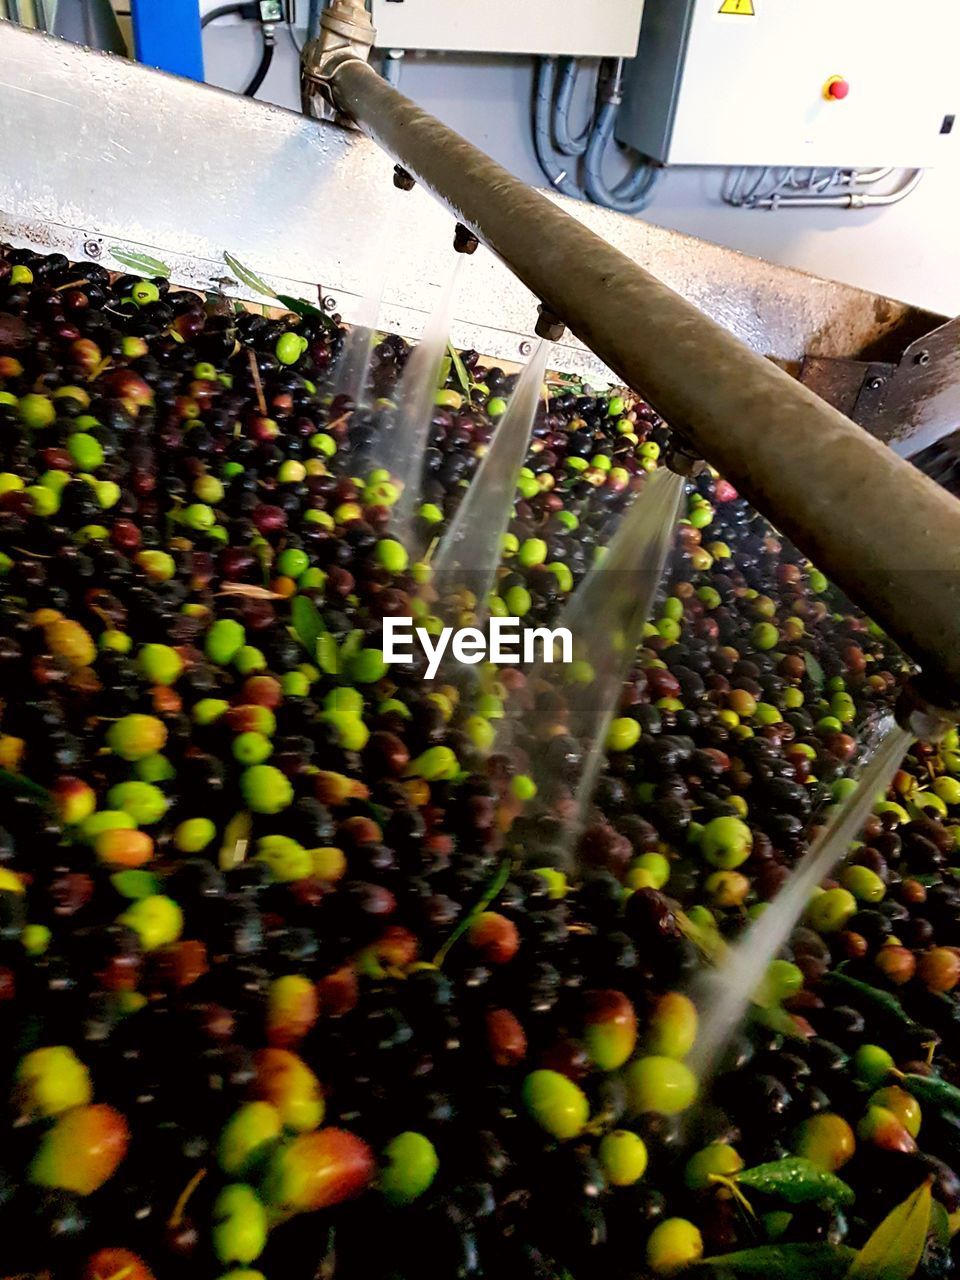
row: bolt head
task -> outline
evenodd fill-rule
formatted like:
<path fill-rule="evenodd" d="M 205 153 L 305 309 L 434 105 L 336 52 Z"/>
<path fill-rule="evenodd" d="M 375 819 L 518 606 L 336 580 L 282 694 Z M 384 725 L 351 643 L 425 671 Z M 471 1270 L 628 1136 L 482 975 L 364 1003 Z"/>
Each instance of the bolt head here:
<path fill-rule="evenodd" d="M 89 257 L 93 259 L 99 259 L 102 255 L 102 247 L 98 241 L 91 239 L 84 242 L 84 253 Z"/>

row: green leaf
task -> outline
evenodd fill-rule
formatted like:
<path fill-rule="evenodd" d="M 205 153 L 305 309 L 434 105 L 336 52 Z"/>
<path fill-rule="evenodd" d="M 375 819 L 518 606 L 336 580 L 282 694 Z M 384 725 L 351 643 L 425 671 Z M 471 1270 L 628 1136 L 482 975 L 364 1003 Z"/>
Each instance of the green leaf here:
<path fill-rule="evenodd" d="M 229 871 L 241 865 L 245 860 L 252 832 L 252 816 L 248 811 L 242 810 L 235 814 L 227 824 L 219 852 L 218 863 L 220 870 Z"/>
<path fill-rule="evenodd" d="M 114 259 L 135 273 L 146 276 L 163 277 L 169 277 L 171 271 L 164 262 L 147 254 L 128 251 L 116 246 L 108 246 L 108 250 Z"/>
<path fill-rule="evenodd" d="M 340 659 L 341 665 L 344 670 L 346 665 L 358 653 L 362 646 L 364 634 L 363 629 L 353 629 L 343 642 L 340 648 Z"/>
<path fill-rule="evenodd" d="M 321 317 L 325 314 L 315 305 L 305 300 L 296 298 L 290 295 L 275 294 L 277 300 L 282 303 L 287 310 L 302 317 Z"/>
<path fill-rule="evenodd" d="M 931 1181 L 927 1180 L 910 1196 L 893 1210 L 876 1229 L 856 1256 L 847 1274 L 847 1280 L 910 1280 L 919 1265 L 925 1246 L 931 1218 Z"/>
<path fill-rule="evenodd" d="M 279 295 L 254 272 L 242 264 L 228 252 L 224 251 L 223 255 L 224 261 L 236 277 L 238 281 L 254 292 L 279 300 Z"/>
<path fill-rule="evenodd" d="M 461 920 L 434 958 L 434 963 L 439 969 L 453 945 L 468 931 L 475 919 L 487 909 L 503 889 L 511 873 L 512 861 L 505 857 L 487 884 L 480 898 Z"/>
<path fill-rule="evenodd" d="M 843 1280 L 855 1254 L 854 1250 L 845 1246 L 816 1243 L 810 1244 L 767 1245 L 707 1259 L 683 1271 L 683 1276 L 702 1280 L 782 1280 Z"/>
<path fill-rule="evenodd" d="M 780 1160 L 762 1164 L 735 1174 L 734 1180 L 739 1187 L 781 1198 L 791 1205 L 827 1201 L 841 1205 L 850 1205 L 854 1199 L 854 1192 L 845 1182 L 806 1159 L 798 1157 L 787 1157 Z"/>
<path fill-rule="evenodd" d="M 940 1201 L 932 1199 L 929 1229 L 928 1234 L 935 1244 L 941 1248 L 948 1249 L 951 1241 L 951 1229 L 950 1216 Z"/>
<path fill-rule="evenodd" d="M 813 654 L 808 652 L 804 655 L 807 674 L 815 688 L 819 690 L 823 688 L 826 681 L 826 677 L 822 667 L 818 660 Z"/>
<path fill-rule="evenodd" d="M 303 318 L 308 318 L 318 320 L 329 330 L 333 330 L 337 327 L 331 317 L 315 305 L 307 301 L 287 295 L 275 294 L 276 299 L 289 311 Z"/>
<path fill-rule="evenodd" d="M 719 931 L 700 926 L 683 912 L 679 910 L 676 915 L 678 925 L 685 938 L 694 943 L 705 959 L 714 965 L 718 964 L 725 958 L 728 947 L 724 938 L 720 935 Z"/>
<path fill-rule="evenodd" d="M 337 644 L 333 635 L 326 631 L 318 637 L 315 653 L 315 660 L 317 665 L 324 674 L 335 677 L 339 671 L 339 657 Z"/>
<path fill-rule="evenodd" d="M 900 1085 L 908 1091 L 923 1105 L 960 1117 L 960 1089 L 936 1075 L 927 1077 L 915 1074 L 908 1074 L 899 1078 Z"/>
<path fill-rule="evenodd" d="M 313 601 L 308 597 L 301 595 L 295 595 L 292 602 L 291 614 L 294 631 L 301 644 L 312 659 L 316 653 L 318 639 L 325 629 L 319 613 Z"/>
<path fill-rule="evenodd" d="M 111 883 L 120 895 L 131 900 L 137 900 L 152 896 L 159 891 L 159 883 L 156 877 L 150 873 L 142 870 L 129 869 L 114 874 L 110 877 Z"/>
<path fill-rule="evenodd" d="M 794 1017 L 786 1010 L 776 1004 L 755 1007 L 752 1013 L 753 1020 L 763 1026 L 783 1036 L 795 1039 L 806 1039 L 805 1035 L 800 1029 Z"/>
<path fill-rule="evenodd" d="M 449 356 L 458 381 L 467 400 L 471 400 L 471 378 L 458 352 L 453 344 L 448 344 L 448 350 Z"/>
<path fill-rule="evenodd" d="M 450 376 L 452 370 L 453 364 L 451 357 L 448 354 L 441 363 L 437 385 L 439 389 L 444 388 Z"/>
<path fill-rule="evenodd" d="M 50 794 L 44 787 L 21 775 L 0 768 L 0 789 L 10 792 L 27 795 L 38 801 L 48 803 L 52 800 Z"/>

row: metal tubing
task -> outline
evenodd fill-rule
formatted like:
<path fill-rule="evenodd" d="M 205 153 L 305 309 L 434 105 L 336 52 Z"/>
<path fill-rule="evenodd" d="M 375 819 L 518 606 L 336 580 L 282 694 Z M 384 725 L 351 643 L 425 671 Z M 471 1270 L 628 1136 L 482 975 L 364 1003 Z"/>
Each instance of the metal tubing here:
<path fill-rule="evenodd" d="M 826 208 L 866 209 L 891 206 L 905 200 L 919 185 L 924 175 L 924 170 L 914 170 L 895 191 L 879 195 L 852 190 L 845 194 L 800 196 L 786 195 L 773 195 L 753 201 L 749 208 L 756 209 L 777 210 L 787 208 L 799 209 Z M 871 183 L 880 179 L 869 178 Z"/>
<path fill-rule="evenodd" d="M 333 75 L 331 88 L 337 105 L 453 211 L 525 284 L 626 382 L 640 393 L 705 457 L 922 664 L 928 679 L 939 680 L 941 701 L 960 698 L 960 503 L 778 367 L 750 351 L 716 323 L 388 85 L 368 66 L 356 59 L 344 62 Z"/>

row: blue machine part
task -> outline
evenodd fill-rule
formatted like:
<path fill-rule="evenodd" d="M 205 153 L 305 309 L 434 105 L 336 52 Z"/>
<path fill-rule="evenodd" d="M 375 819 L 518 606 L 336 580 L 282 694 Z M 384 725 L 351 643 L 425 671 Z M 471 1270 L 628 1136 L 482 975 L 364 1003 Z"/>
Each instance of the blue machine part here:
<path fill-rule="evenodd" d="M 131 12 L 137 60 L 146 65 L 201 82 L 204 78 L 199 5 L 198 0 L 131 0 Z"/>

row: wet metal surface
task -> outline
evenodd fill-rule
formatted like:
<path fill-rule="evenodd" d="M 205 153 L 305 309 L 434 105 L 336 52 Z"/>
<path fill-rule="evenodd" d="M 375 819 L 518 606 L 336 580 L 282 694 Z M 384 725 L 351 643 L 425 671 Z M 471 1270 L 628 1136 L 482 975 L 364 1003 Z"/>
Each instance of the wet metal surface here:
<path fill-rule="evenodd" d="M 445 266 L 442 247 L 452 240 L 450 216 L 420 189 L 396 198 L 392 163 L 359 132 L 315 123 L 298 115 L 3 24 L 0 28 L 0 112 L 8 139 L 30 139 L 30 146 L 7 146 L 0 174 L 0 235 L 82 258 L 85 242 L 98 242 L 105 266 L 121 267 L 110 247 L 149 253 L 167 264 L 178 283 L 255 297 L 231 279 L 221 256 L 226 249 L 280 292 L 314 299 L 320 284 L 346 320 L 356 320 L 378 272 L 384 236 L 395 245 L 380 323 L 409 336 L 420 335 Z M 850 358 L 892 339 L 902 329 L 911 337 L 943 321 L 907 305 L 771 264 L 606 210 L 551 194 L 548 198 L 717 320 L 758 353 L 795 365 L 807 354 Z M 456 319 L 454 340 L 500 359 L 517 359 L 536 322 L 536 299 L 488 251 L 479 251 Z M 570 334 L 554 353 L 557 368 L 600 380 L 607 372 L 603 364 Z"/>
<path fill-rule="evenodd" d="M 383 260 L 383 236 L 393 247 L 380 324 L 417 336 L 447 262 L 454 217 L 469 224 L 492 249 L 476 253 L 454 331 L 454 341 L 514 360 L 534 329 L 540 301 L 568 323 L 572 335 L 556 348 L 555 365 L 600 379 L 606 366 L 648 397 L 698 449 L 929 669 L 960 683 L 960 504 L 758 353 L 797 366 L 804 355 L 881 358 L 884 341 L 903 348 L 894 332 L 924 332 L 924 317 L 906 306 L 788 272 L 598 209 L 537 195 L 391 89 L 366 67 L 342 69 L 344 96 L 392 158 L 356 134 L 14 28 L 0 24 L 0 109 L 10 141 L 0 172 L 0 235 L 26 243 L 122 267 L 118 254 L 137 247 L 166 263 L 177 282 L 254 297 L 232 279 L 222 256 L 227 250 L 281 293 L 329 297 L 347 320 L 358 318 Z M 421 188 L 398 194 L 393 184 L 393 159 L 447 197 L 447 212 Z"/>

